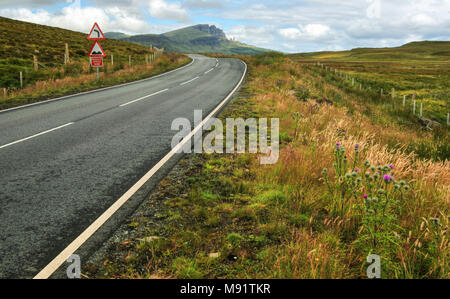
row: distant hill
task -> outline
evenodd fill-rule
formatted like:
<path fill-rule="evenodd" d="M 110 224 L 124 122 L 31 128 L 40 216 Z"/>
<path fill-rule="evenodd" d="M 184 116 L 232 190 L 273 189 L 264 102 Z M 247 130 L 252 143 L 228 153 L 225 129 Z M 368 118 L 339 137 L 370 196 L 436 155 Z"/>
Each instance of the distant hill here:
<path fill-rule="evenodd" d="M 343 60 L 382 60 L 386 61 L 393 60 L 450 60 L 450 41 L 421 41 L 419 42 L 412 42 L 399 47 L 387 48 L 357 48 L 349 51 L 327 52 L 303 53 L 293 55 L 299 58 L 320 59 Z"/>
<path fill-rule="evenodd" d="M 225 34 L 219 27 L 202 24 L 181 29 L 162 34 L 150 34 L 122 37 L 117 33 L 105 33 L 107 37 L 148 46 L 152 45 L 159 48 L 163 48 L 167 51 L 171 52 L 192 53 L 210 53 L 233 54 L 246 54 L 250 55 L 268 52 L 270 50 L 255 47 L 227 39 Z"/>
<path fill-rule="evenodd" d="M 105 33 L 105 36 L 110 39 L 115 39 L 119 40 L 123 38 L 127 38 L 131 36 L 128 35 L 120 32 L 107 32 L 109 33 Z"/>

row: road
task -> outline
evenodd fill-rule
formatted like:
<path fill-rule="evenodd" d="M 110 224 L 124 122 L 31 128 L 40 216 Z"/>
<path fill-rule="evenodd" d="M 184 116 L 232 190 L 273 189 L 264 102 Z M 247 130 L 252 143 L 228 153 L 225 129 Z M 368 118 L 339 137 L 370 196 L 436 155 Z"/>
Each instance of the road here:
<path fill-rule="evenodd" d="M 241 61 L 232 59 L 215 59 L 192 54 L 194 60 L 191 65 L 159 77 L 126 85 L 0 113 L 0 278 L 32 278 L 157 163 L 171 150 L 171 139 L 177 132 L 171 131 L 171 123 L 175 118 L 186 117 L 193 123 L 194 109 L 202 109 L 206 115 L 228 96 L 240 81 L 245 71 L 245 66 Z"/>

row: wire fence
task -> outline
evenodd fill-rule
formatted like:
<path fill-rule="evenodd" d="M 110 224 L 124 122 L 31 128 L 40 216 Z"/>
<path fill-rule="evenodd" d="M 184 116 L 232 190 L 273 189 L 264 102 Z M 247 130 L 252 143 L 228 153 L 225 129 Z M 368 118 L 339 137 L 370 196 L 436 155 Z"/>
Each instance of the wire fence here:
<path fill-rule="evenodd" d="M 332 75 L 336 79 L 341 80 L 341 82 L 354 91 L 358 91 L 362 93 L 370 93 L 371 96 L 377 94 L 384 107 L 409 112 L 418 117 L 428 126 L 438 125 L 432 122 L 446 122 L 446 126 L 450 126 L 450 114 L 448 108 L 446 110 L 436 111 L 436 109 L 431 109 L 433 104 L 424 100 L 425 96 L 418 96 L 418 93 L 415 91 L 409 94 L 404 94 L 404 91 L 397 91 L 394 87 L 389 91 L 379 87 L 373 86 L 366 80 L 350 75 L 336 68 L 330 67 L 319 62 L 313 63 L 313 65 Z M 437 100 L 445 100 L 447 104 L 450 98 L 450 94 L 446 93 L 438 93 L 431 95 L 431 98 Z"/>

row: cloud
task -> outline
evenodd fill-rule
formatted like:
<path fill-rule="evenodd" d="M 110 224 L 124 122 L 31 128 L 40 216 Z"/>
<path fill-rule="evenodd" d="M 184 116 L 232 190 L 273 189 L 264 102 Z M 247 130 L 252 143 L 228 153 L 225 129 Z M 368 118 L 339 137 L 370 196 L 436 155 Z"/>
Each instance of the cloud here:
<path fill-rule="evenodd" d="M 11 9 L 4 9 L 0 10 L 0 15 L 11 18 L 24 21 L 67 29 L 82 32 L 88 32 L 91 26 L 94 22 L 98 22 L 104 32 L 111 31 L 121 31 L 127 33 L 136 33 L 145 31 L 149 29 L 149 25 L 137 15 L 134 15 L 117 8 L 102 9 L 93 7 L 83 7 L 69 6 L 64 8 L 59 12 L 55 13 L 51 13 L 45 10 L 39 10 L 33 11 L 27 8 Z"/>
<path fill-rule="evenodd" d="M 274 40 L 274 30 L 272 27 L 268 27 L 252 25 L 238 25 L 233 27 L 226 31 L 226 34 L 229 38 L 233 38 L 239 41 L 245 41 L 246 43 L 259 45 L 263 46 L 267 46 L 271 44 Z"/>
<path fill-rule="evenodd" d="M 296 41 L 314 41 L 323 39 L 328 38 L 331 31 L 330 27 L 320 24 L 309 24 L 305 26 L 299 26 L 299 28 L 285 28 L 279 30 L 280 35 L 286 39 Z"/>
<path fill-rule="evenodd" d="M 167 2 L 163 0 L 150 0 L 149 5 L 149 12 L 151 16 L 160 19 L 170 20 L 174 20 L 180 22 L 189 22 L 190 18 L 187 13 L 187 12 L 181 5 L 177 3 Z"/>

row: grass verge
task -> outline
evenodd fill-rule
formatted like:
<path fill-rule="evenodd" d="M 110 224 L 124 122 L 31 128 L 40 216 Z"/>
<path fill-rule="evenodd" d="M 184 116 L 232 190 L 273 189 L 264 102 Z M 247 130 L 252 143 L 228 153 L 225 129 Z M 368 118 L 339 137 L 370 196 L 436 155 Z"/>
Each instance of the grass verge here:
<path fill-rule="evenodd" d="M 269 54 L 244 58 L 249 66 L 249 77 L 238 99 L 229 104 L 219 118 L 279 117 L 280 121 L 281 150 L 279 163 L 269 166 L 260 165 L 258 155 L 225 155 L 211 154 L 189 155 L 181 161 L 180 167 L 163 180 L 149 201 L 127 224 L 128 233 L 117 239 L 99 261 L 85 265 L 84 272 L 88 277 L 105 278 L 366 278 L 367 255 L 378 254 L 382 258 L 382 278 L 450 278 L 448 230 L 450 210 L 450 165 L 447 159 L 428 159 L 405 149 L 410 141 L 431 141 L 434 134 L 403 123 L 403 119 L 386 111 L 380 121 L 365 113 L 367 107 L 362 99 L 325 81 L 308 67 L 280 54 Z M 446 139 L 447 130 L 442 133 Z"/>

